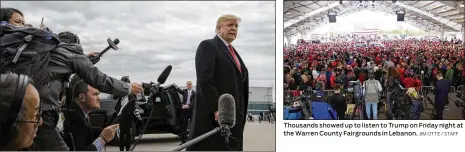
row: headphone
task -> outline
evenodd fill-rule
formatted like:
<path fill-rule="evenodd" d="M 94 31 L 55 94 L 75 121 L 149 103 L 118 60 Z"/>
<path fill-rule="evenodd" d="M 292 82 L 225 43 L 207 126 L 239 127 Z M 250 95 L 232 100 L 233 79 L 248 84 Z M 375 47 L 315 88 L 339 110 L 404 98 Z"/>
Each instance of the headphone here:
<path fill-rule="evenodd" d="M 30 79 L 26 75 L 18 74 L 19 77 L 13 98 L 13 100 L 9 102 L 5 102 L 7 106 L 0 106 L 0 112 L 3 116 L 7 116 L 5 117 L 1 117 L 0 124 L 0 147 L 2 147 L 16 136 L 18 131 L 18 125 L 17 121 L 19 112 L 23 102 L 25 93 L 26 93 L 26 89 L 30 83 Z M 0 78 L 0 83 L 5 83 L 7 77 L 11 76 L 14 73 L 6 73 L 8 74 L 1 75 Z M 8 128 L 7 130 L 4 130 L 3 127 Z"/>

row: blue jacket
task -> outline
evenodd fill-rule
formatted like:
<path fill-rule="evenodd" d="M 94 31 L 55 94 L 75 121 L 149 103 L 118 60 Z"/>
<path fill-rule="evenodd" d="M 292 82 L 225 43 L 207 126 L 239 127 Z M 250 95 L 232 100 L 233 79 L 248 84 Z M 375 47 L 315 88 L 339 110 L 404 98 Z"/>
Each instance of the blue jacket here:
<path fill-rule="evenodd" d="M 451 82 L 447 80 L 443 79 L 441 80 L 439 80 L 435 85 L 435 100 L 436 104 L 445 104 L 448 99 L 448 93 L 451 86 Z"/>

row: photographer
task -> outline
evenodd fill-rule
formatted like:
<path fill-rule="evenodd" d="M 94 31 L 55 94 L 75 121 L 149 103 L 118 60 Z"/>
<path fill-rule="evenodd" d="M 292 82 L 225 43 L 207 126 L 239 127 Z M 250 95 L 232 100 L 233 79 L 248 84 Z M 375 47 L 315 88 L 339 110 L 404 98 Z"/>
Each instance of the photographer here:
<path fill-rule="evenodd" d="M 33 143 L 37 129 L 42 124 L 42 120 L 40 116 L 40 103 L 38 91 L 36 89 L 30 82 L 27 76 L 17 74 L 8 72 L 9 73 L 0 74 L 0 151 L 15 151 L 30 147 Z M 24 85 L 20 82 L 24 80 Z M 21 90 L 18 88 L 24 88 Z M 18 94 L 15 92 L 21 92 Z"/>
<path fill-rule="evenodd" d="M 100 100 L 99 96 L 100 92 L 96 89 L 92 87 L 78 77 L 74 76 L 70 86 L 73 86 L 73 96 L 72 101 L 69 106 L 70 108 L 66 113 L 66 118 L 64 122 L 64 129 L 66 142 L 71 150 L 80 151 L 101 151 L 103 147 L 107 142 L 111 141 L 114 137 L 115 133 L 119 126 L 119 124 L 112 125 L 105 128 L 97 139 L 93 137 L 92 127 L 89 118 L 88 114 L 93 110 L 100 108 Z"/>

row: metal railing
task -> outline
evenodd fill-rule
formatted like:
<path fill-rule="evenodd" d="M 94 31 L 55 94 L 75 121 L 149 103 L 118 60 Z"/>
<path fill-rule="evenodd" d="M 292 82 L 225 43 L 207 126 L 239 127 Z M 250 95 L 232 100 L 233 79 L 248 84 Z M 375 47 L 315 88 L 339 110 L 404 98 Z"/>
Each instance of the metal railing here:
<path fill-rule="evenodd" d="M 449 90 L 449 93 L 455 93 L 456 92 L 456 88 L 453 86 L 451 86 Z"/>
<path fill-rule="evenodd" d="M 427 94 L 433 93 L 434 89 L 434 87 L 432 86 L 421 86 L 420 89 L 420 94 L 424 94 L 422 95 Z"/>
<path fill-rule="evenodd" d="M 303 91 L 292 90 L 288 91 L 286 95 L 289 97 L 295 97 L 294 94 L 298 95 L 299 96 L 303 95 L 304 96 L 309 96 L 315 92 L 316 92 L 316 90 L 312 90 L 309 88 L 310 89 L 302 90 Z M 434 86 L 421 86 L 420 89 L 419 93 L 425 95 L 423 94 L 428 94 L 433 93 L 434 89 Z M 457 88 L 453 86 L 450 87 L 449 92 L 450 93 L 454 93 L 457 91 L 465 91 L 465 85 L 459 85 Z M 335 90 L 323 90 L 323 92 L 327 95 L 331 95 L 335 93 Z M 407 88 L 404 88 L 405 91 L 407 91 Z M 297 91 L 299 93 L 294 93 Z"/>
<path fill-rule="evenodd" d="M 456 89 L 457 92 L 463 92 L 465 88 L 465 85 L 459 85 Z"/>

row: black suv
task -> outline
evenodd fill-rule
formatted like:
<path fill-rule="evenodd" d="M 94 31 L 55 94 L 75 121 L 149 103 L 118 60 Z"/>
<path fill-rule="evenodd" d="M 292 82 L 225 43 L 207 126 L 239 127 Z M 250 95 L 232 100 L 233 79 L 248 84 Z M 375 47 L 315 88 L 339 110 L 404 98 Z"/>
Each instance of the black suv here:
<path fill-rule="evenodd" d="M 140 135 L 143 128 L 147 125 L 147 128 L 143 134 L 170 133 L 178 135 L 180 134 L 181 104 L 181 99 L 175 87 L 171 85 L 166 87 L 160 87 L 158 93 L 155 94 L 154 99 L 150 99 L 150 96 L 145 96 L 145 99 L 141 99 L 136 102 L 136 107 L 140 114 L 142 121 L 136 118 L 133 119 L 133 128 L 137 128 L 132 131 L 133 137 Z M 93 132 L 97 137 L 105 127 L 114 124 L 118 123 L 116 118 L 117 112 L 115 109 L 117 102 L 111 95 L 105 94 L 101 94 L 100 109 L 95 110 L 90 113 L 90 118 Z M 119 145 L 119 135 L 118 133 L 110 143 L 114 145 Z M 144 90 L 145 94 L 148 95 L 151 90 Z"/>

